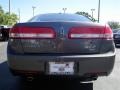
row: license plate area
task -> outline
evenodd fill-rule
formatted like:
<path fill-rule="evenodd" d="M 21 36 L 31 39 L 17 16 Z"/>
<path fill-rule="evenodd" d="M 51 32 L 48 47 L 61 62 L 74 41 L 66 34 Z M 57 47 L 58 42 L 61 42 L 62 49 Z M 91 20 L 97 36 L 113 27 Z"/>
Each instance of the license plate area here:
<path fill-rule="evenodd" d="M 74 73 L 74 62 L 49 62 L 49 74 L 54 75 L 73 75 Z"/>

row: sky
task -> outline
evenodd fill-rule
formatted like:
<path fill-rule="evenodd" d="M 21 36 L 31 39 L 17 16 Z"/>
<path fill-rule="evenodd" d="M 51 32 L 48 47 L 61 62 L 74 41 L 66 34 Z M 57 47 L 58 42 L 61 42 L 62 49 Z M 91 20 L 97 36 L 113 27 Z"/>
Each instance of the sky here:
<path fill-rule="evenodd" d="M 47 13 L 63 13 L 63 8 L 67 8 L 66 13 L 74 13 L 78 11 L 82 11 L 87 12 L 91 15 L 92 13 L 91 9 L 95 9 L 95 11 L 93 13 L 93 17 L 97 19 L 98 13 L 98 2 L 99 0 L 10 0 L 11 2 L 11 13 L 14 13 L 18 15 L 19 13 L 19 9 L 20 11 L 20 21 L 23 22 L 27 21 L 28 20 L 33 17 L 33 10 L 32 8 L 33 6 L 37 8 L 34 9 L 34 13 L 35 15 Z M 120 22 L 120 0 L 100 0 L 101 1 L 100 16 L 100 22 L 102 22 L 115 21 Z M 0 0 L 0 4 L 2 7 L 4 11 L 8 12 L 9 10 L 9 0 Z"/>

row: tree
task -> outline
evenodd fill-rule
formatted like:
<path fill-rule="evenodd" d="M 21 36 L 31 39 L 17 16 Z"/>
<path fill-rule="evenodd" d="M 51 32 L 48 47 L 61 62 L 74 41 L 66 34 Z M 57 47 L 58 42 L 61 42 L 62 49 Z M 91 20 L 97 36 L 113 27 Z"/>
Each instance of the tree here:
<path fill-rule="evenodd" d="M 9 13 L 5 13 L 3 19 L 3 24 L 6 25 L 15 25 L 13 24 L 17 23 L 18 17 L 17 19 L 17 15 L 13 13 L 9 15 Z"/>
<path fill-rule="evenodd" d="M 114 29 L 120 28 L 120 23 L 118 22 L 113 21 L 109 21 L 108 23 L 111 28 Z"/>
<path fill-rule="evenodd" d="M 1 6 L 0 7 L 0 23 L 4 22 L 3 21 L 3 16 L 4 12 Z"/>
<path fill-rule="evenodd" d="M 85 16 L 86 17 L 92 21 L 94 22 L 97 21 L 96 19 L 91 16 L 91 15 L 86 12 L 76 12 L 76 14 Z"/>
<path fill-rule="evenodd" d="M 8 12 L 4 12 L 4 11 L 0 5 L 0 25 L 15 25 L 13 24 L 17 23 L 18 18 L 16 14 L 13 13 L 9 15 L 9 13 Z"/>

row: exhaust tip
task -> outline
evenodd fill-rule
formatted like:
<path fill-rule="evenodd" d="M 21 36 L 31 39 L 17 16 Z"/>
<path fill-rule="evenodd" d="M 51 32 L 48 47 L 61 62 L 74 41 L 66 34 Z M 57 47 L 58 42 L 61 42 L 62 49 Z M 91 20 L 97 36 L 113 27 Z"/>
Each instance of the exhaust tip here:
<path fill-rule="evenodd" d="M 32 82 L 34 79 L 34 77 L 27 77 L 27 81 Z"/>

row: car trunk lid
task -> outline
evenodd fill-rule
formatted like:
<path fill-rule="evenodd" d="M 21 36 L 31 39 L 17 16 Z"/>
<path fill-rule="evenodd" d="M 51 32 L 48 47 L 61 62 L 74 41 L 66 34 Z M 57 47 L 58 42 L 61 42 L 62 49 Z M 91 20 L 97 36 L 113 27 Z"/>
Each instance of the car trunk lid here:
<path fill-rule="evenodd" d="M 96 24 L 85 23 L 75 22 L 35 22 L 37 23 L 33 22 L 35 23 L 26 23 L 18 24 L 16 29 L 18 29 L 13 32 L 13 36 L 11 33 L 11 37 L 17 37 L 16 38 L 16 39 L 20 39 L 23 48 L 23 52 L 26 53 L 47 53 L 47 54 L 51 53 L 55 54 L 53 53 L 74 54 L 72 53 L 77 54 L 75 53 L 82 54 L 88 54 L 99 53 L 100 51 L 100 47 L 104 38 L 109 37 L 109 34 L 108 36 L 104 34 L 105 32 L 105 26 L 100 26 Z M 17 35 L 16 33 L 17 30 Z M 19 34 L 18 32 L 19 30 Z M 14 34 L 15 32 L 15 36 Z"/>

